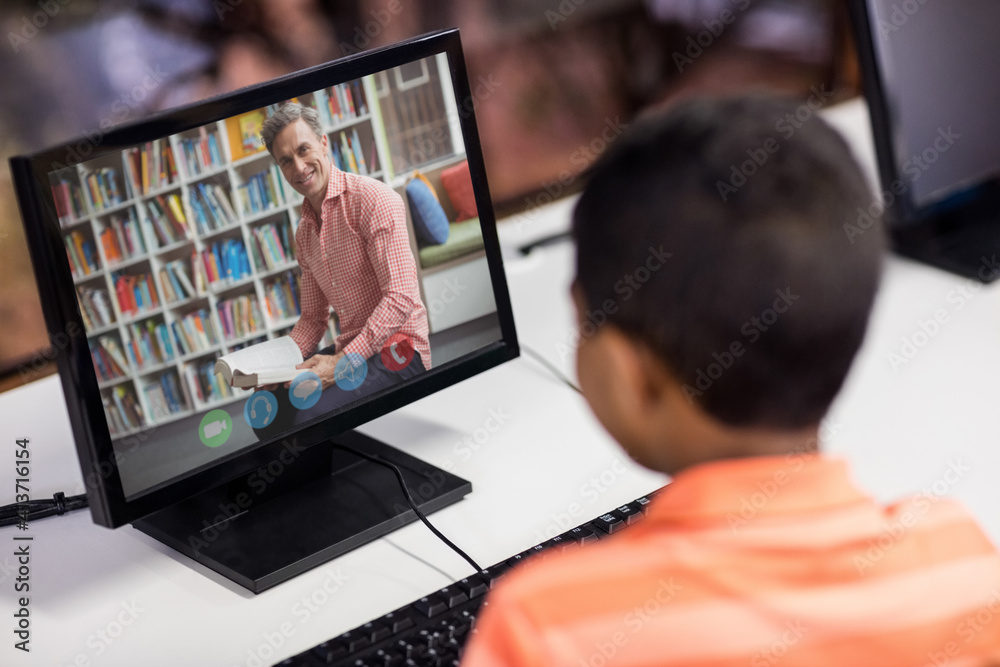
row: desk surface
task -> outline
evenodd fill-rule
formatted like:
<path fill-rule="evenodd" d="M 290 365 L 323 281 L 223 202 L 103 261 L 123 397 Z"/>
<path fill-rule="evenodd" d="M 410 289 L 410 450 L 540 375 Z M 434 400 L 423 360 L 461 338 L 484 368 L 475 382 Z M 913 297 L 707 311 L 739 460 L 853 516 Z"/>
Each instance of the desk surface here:
<path fill-rule="evenodd" d="M 31 524 L 31 654 L 13 650 L 14 529 L 0 530 L 0 629 L 0 664 L 59 666 L 152 664 L 250 666 L 271 664 L 469 574 L 472 568 L 416 523 L 260 595 L 253 595 L 129 527 L 113 531 L 95 526 L 86 511 Z M 881 500 L 922 492 L 957 496 L 974 511 L 994 540 L 1000 542 L 1000 487 L 993 479 L 1000 467 L 999 390 L 993 374 L 1000 372 L 1000 285 L 981 287 L 949 274 L 894 257 L 889 260 L 866 342 L 844 389 L 825 423 L 826 450 L 850 458 L 858 482 Z M 448 466 L 474 484 L 474 494 L 433 516 L 435 524 L 482 564 L 492 563 L 661 485 L 665 479 L 629 462 L 591 416 L 583 400 L 529 357 L 522 357 L 373 422 L 361 430 L 437 465 Z M 514 247 L 566 227 L 573 202 L 561 201 L 505 222 L 500 230 L 520 340 L 573 374 L 572 342 L 574 329 L 569 297 L 572 250 L 566 243 L 544 247 L 521 259 Z M 50 377 L 0 396 L 4 446 L 13 452 L 15 437 L 32 439 L 32 497 L 46 497 L 57 491 L 83 491 L 58 378 Z M 826 116 L 849 136 L 870 176 L 874 171 L 864 105 L 854 103 L 830 110 Z M 479 445 L 463 442 L 484 425 L 492 413 L 505 415 L 503 426 Z M 0 472 L 0 504 L 13 501 L 13 465 Z M 889 354 L 901 354 L 904 338 L 920 345 L 906 363 L 894 366 Z M 937 318 L 942 320 L 934 336 L 920 336 L 921 324 Z"/>

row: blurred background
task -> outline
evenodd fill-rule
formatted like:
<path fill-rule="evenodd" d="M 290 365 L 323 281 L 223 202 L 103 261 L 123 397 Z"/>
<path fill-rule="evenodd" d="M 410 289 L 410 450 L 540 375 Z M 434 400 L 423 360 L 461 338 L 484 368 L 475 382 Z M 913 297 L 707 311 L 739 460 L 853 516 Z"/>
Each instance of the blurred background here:
<path fill-rule="evenodd" d="M 55 372 L 54 364 L 44 364 L 48 341 L 7 163 L 9 156 L 34 151 L 166 108 L 195 101 L 350 54 L 442 28 L 460 27 L 492 196 L 499 217 L 512 216 L 582 187 L 577 175 L 604 150 L 600 135 L 646 112 L 692 94 L 720 94 L 763 89 L 805 98 L 822 89 L 827 106 L 859 94 L 858 74 L 843 2 L 832 0 L 395 0 L 5 0 L 0 8 L 3 43 L 0 47 L 0 314 L 0 391 Z M 16 370 L 28 364 L 34 371 L 28 376 Z"/>

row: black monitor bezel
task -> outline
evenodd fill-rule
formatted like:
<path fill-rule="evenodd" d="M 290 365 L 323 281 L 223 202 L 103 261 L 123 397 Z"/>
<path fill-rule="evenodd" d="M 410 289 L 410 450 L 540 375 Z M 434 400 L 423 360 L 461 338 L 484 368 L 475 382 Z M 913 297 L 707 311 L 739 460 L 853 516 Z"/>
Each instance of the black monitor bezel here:
<path fill-rule="evenodd" d="M 881 189 L 880 198 L 883 203 L 888 203 L 886 221 L 893 232 L 904 232 L 931 225 L 936 229 L 961 228 L 970 220 L 979 217 L 983 200 L 996 198 L 997 183 L 995 179 L 976 184 L 954 191 L 940 199 L 921 205 L 915 202 L 912 189 L 899 170 L 896 146 L 897 126 L 889 95 L 889 86 L 878 56 L 873 19 L 867 0 L 849 0 L 847 5 L 851 28 L 860 64 L 863 91 L 866 99 L 873 131 L 873 140 Z M 904 184 L 901 194 L 897 184 Z"/>
<path fill-rule="evenodd" d="M 198 102 L 161 112 L 138 121 L 102 131 L 97 148 L 101 155 L 174 134 L 439 53 L 446 52 L 478 208 L 502 339 L 428 372 L 389 393 L 363 399 L 360 405 L 282 437 L 251 447 L 180 480 L 128 501 L 123 489 L 95 373 L 56 214 L 43 189 L 53 164 L 66 164 L 71 147 L 94 142 L 86 136 L 35 153 L 11 158 L 10 164 L 48 330 L 57 353 L 56 360 L 94 522 L 111 528 L 124 525 L 206 490 L 248 474 L 276 459 L 293 437 L 298 446 L 310 447 L 337 433 L 344 432 L 518 356 L 519 348 L 474 111 L 475 101 L 471 91 L 458 29 L 449 29 L 353 55 Z"/>

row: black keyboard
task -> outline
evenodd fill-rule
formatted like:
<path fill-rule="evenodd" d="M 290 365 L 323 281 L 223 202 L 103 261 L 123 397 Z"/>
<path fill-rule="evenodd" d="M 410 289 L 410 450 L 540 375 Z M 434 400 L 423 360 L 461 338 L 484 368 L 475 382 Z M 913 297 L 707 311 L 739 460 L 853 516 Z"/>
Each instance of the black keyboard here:
<path fill-rule="evenodd" d="M 642 519 L 655 491 L 608 512 L 549 540 L 519 553 L 504 561 L 373 620 L 279 663 L 276 667 L 318 667 L 322 666 L 369 667 L 458 666 L 463 648 L 474 628 L 477 615 L 484 606 L 487 593 L 510 568 L 539 553 L 552 553 L 598 541 Z"/>

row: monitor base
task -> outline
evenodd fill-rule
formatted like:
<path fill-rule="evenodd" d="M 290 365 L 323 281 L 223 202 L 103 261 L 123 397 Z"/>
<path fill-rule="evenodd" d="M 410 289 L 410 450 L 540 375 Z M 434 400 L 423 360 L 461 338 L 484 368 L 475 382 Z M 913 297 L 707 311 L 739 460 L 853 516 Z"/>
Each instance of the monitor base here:
<path fill-rule="evenodd" d="M 892 247 L 898 254 L 974 280 L 989 283 L 1000 278 L 1000 222 L 997 213 L 1000 201 L 992 197 L 989 204 L 980 204 L 965 210 L 930 218 L 913 227 L 899 227 L 892 230 Z"/>
<path fill-rule="evenodd" d="M 333 446 L 341 443 L 399 466 L 416 505 L 427 515 L 454 503 L 472 491 L 469 482 L 356 431 L 350 431 L 325 442 L 275 460 L 251 474 L 160 511 L 133 523 L 135 528 L 253 592 L 261 592 L 416 520 L 391 470 Z"/>

